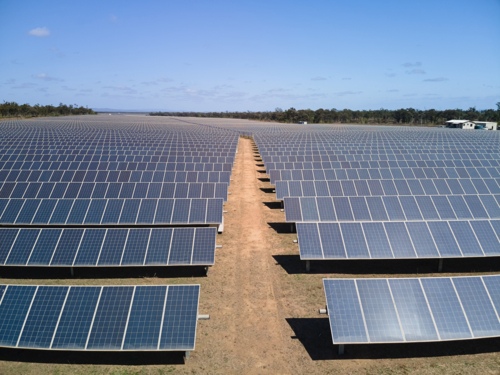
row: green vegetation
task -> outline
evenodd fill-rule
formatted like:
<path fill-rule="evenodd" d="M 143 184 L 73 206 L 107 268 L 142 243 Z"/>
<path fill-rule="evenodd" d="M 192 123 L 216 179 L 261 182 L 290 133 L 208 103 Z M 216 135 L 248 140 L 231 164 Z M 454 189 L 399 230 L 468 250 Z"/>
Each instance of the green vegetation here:
<path fill-rule="evenodd" d="M 199 112 L 158 112 L 150 113 L 151 116 L 203 117 L 212 118 L 224 118 L 243 119 L 263 121 L 272 121 L 286 123 L 296 123 L 299 121 L 306 121 L 309 123 L 345 123 L 368 124 L 398 124 L 421 125 L 439 125 L 450 119 L 465 119 L 473 121 L 485 121 L 500 122 L 500 101 L 497 109 L 477 110 L 474 106 L 465 111 L 461 109 L 439 110 L 432 109 L 426 110 L 420 110 L 411 108 L 395 110 L 382 109 L 376 110 L 350 110 L 348 109 L 338 110 L 334 108 L 330 110 L 326 109 L 319 109 L 315 111 L 309 109 L 303 110 L 298 110 L 291 108 L 285 111 L 277 107 L 275 111 L 257 112 L 207 112 L 203 113 Z"/>
<path fill-rule="evenodd" d="M 0 104 L 0 118 L 14 118 L 23 117 L 21 118 L 40 117 L 65 116 L 70 115 L 96 114 L 93 110 L 82 106 L 78 107 L 77 105 L 67 105 L 60 103 L 57 107 L 50 105 L 42 106 L 38 104 L 31 106 L 27 104 L 20 105 L 15 102 L 5 102 Z"/>

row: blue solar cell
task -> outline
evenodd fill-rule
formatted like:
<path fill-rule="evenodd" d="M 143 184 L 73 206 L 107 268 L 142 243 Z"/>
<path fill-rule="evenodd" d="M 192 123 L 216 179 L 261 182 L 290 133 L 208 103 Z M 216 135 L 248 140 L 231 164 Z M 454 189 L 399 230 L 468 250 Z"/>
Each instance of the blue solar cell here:
<path fill-rule="evenodd" d="M 300 200 L 302 215 L 302 220 L 305 221 L 319 221 L 318 208 L 317 210 L 316 199 L 314 198 L 301 198 Z"/>
<path fill-rule="evenodd" d="M 474 195 L 465 195 L 463 197 L 467 204 L 471 212 L 475 219 L 487 219 L 489 218 L 478 196 Z"/>
<path fill-rule="evenodd" d="M 470 331 L 464 314 L 450 278 L 422 278 L 421 282 L 435 321 L 441 340 L 452 339 L 456 339 L 471 338 L 472 336 Z"/>
<path fill-rule="evenodd" d="M 96 265 L 106 233 L 106 229 L 86 229 L 80 244 L 79 249 L 74 262 L 74 266 L 78 265 L 82 266 L 89 265 Z"/>
<path fill-rule="evenodd" d="M 480 277 L 463 277 L 461 278 L 452 278 L 453 282 L 468 320 L 471 329 L 475 337 L 499 336 L 500 332 L 500 323 L 485 287 Z"/>
<path fill-rule="evenodd" d="M 373 222 L 374 221 L 387 221 L 388 217 L 382 200 L 381 197 L 366 197 L 366 201 L 368 205 Z"/>
<path fill-rule="evenodd" d="M 121 265 L 143 265 L 148 245 L 150 233 L 150 229 L 130 229 L 129 232 L 126 244 L 121 262 Z"/>
<path fill-rule="evenodd" d="M 297 223 L 297 233 L 300 249 L 301 259 L 323 259 L 322 249 L 317 224 L 309 223 Z"/>
<path fill-rule="evenodd" d="M 98 261 L 98 265 L 119 265 L 121 260 L 128 234 L 128 229 L 108 229 L 104 242 L 101 249 Z"/>
<path fill-rule="evenodd" d="M 196 228 L 195 237 L 193 248 L 193 253 L 192 257 L 191 264 L 196 265 L 196 264 L 203 265 L 210 265 L 214 264 L 215 250 L 216 228 Z"/>
<path fill-rule="evenodd" d="M 356 282 L 368 332 L 371 342 L 383 342 L 404 341 L 403 337 L 387 280 L 357 280 Z"/>
<path fill-rule="evenodd" d="M 5 346 L 16 346 L 27 314 L 31 305 L 32 300 L 37 288 L 36 286 L 19 286 L 9 285 L 4 293 L 3 299 L 0 308 L 0 315 L 2 318 L 0 321 L 0 345 Z"/>
<path fill-rule="evenodd" d="M 346 197 L 333 197 L 333 200 L 337 217 L 339 221 L 353 221 L 354 219 L 351 207 L 349 203 L 349 199 Z"/>
<path fill-rule="evenodd" d="M 205 223 L 206 219 L 207 204 L 207 200 L 205 199 L 192 199 L 191 204 L 189 218 L 189 223 Z"/>
<path fill-rule="evenodd" d="M 415 341 L 438 340 L 439 338 L 435 327 L 422 289 L 418 279 L 388 279 L 392 294 L 404 335 L 407 341 Z"/>
<path fill-rule="evenodd" d="M 170 224 L 174 204 L 174 200 L 172 199 L 159 199 L 158 202 L 156 210 L 155 219 L 154 223 L 157 224 Z"/>
<path fill-rule="evenodd" d="M 450 221 L 449 224 L 453 232 L 455 238 L 464 256 L 482 256 L 484 255 L 480 245 L 477 240 L 472 229 L 467 221 Z"/>
<path fill-rule="evenodd" d="M 362 224 L 356 223 L 341 223 L 342 236 L 344 240 L 344 243 L 348 259 L 349 258 L 368 258 L 370 257 L 368 249 L 366 245 L 365 239 L 361 225 Z"/>
<path fill-rule="evenodd" d="M 152 224 L 154 220 L 155 212 L 156 212 L 157 200 L 155 199 L 142 199 L 142 201 L 137 218 L 136 224 Z"/>
<path fill-rule="evenodd" d="M 404 214 L 400 203 L 398 197 L 393 197 L 383 196 L 382 199 L 384 203 L 388 216 L 391 221 L 396 220 L 405 220 L 405 216 Z"/>
<path fill-rule="evenodd" d="M 222 223 L 223 205 L 223 200 L 221 199 L 208 199 L 207 204 L 207 211 L 206 222 L 207 224 L 214 223 Z"/>
<path fill-rule="evenodd" d="M 384 224 L 395 258 L 412 258 L 417 257 L 412 243 L 405 225 L 405 223 L 399 222 L 386 222 Z"/>
<path fill-rule="evenodd" d="M 500 253 L 500 245 L 498 239 L 488 221 L 471 221 L 470 223 L 483 250 L 485 255 L 496 255 Z M 496 221 L 491 221 L 491 224 L 495 225 Z"/>
<path fill-rule="evenodd" d="M 192 253 L 195 228 L 176 228 L 173 233 L 172 241 L 170 249 L 168 264 L 170 265 L 181 264 L 190 264 Z"/>
<path fill-rule="evenodd" d="M 167 288 L 166 286 L 161 286 L 145 287 L 137 286 L 135 292 L 133 301 L 127 326 L 127 330 L 123 344 L 123 350 L 156 350 L 158 347 L 159 338 Z"/>
<path fill-rule="evenodd" d="M 399 198 L 401 205 L 402 206 L 407 220 L 422 220 L 422 215 L 421 217 L 420 211 L 414 197 L 412 196 L 400 196 Z"/>
<path fill-rule="evenodd" d="M 87 349 L 96 350 L 117 350 L 121 349 L 125 329 L 133 293 L 134 287 L 103 287 L 90 334 L 88 340 Z"/>
<path fill-rule="evenodd" d="M 56 325 L 69 288 L 56 286 L 39 286 L 28 315 L 18 344 L 19 347 L 36 348 L 50 348 L 50 346 Z"/>
<path fill-rule="evenodd" d="M 107 203 L 105 211 L 102 217 L 101 224 L 117 224 L 121 213 L 124 202 L 124 200 L 122 199 L 109 199 Z"/>
<path fill-rule="evenodd" d="M 0 229 L 0 264 L 4 264 L 5 261 L 7 257 L 18 234 L 19 229 Z"/>
<path fill-rule="evenodd" d="M 362 224 L 365 236 L 368 246 L 370 252 L 371 258 L 393 258 L 394 256 L 387 238 L 387 236 L 382 223 L 364 223 Z"/>
<path fill-rule="evenodd" d="M 495 200 L 494 196 L 490 195 L 480 195 L 479 197 L 483 204 L 491 219 L 496 219 L 500 218 L 500 208 L 498 205 L 496 200 Z"/>
<path fill-rule="evenodd" d="M 406 226 L 410 235 L 413 246 L 418 257 L 438 257 L 440 256 L 428 227 L 425 222 L 407 222 Z"/>
<path fill-rule="evenodd" d="M 163 229 L 152 229 L 151 231 L 148 249 L 147 251 L 145 265 L 161 264 L 162 265 L 168 264 L 168 258 L 172 235 L 173 229 L 161 228 Z"/>
<path fill-rule="evenodd" d="M 434 220 L 439 219 L 439 216 L 437 212 L 431 197 L 427 196 L 415 196 L 416 200 L 419 207 L 424 220 Z"/>
<path fill-rule="evenodd" d="M 84 220 L 91 202 L 91 200 L 89 199 L 77 199 L 73 205 L 72 209 L 69 215 L 66 223 L 69 224 L 82 224 Z"/>
<path fill-rule="evenodd" d="M 65 224 L 70 211 L 73 205 L 75 200 L 71 199 L 61 199 L 57 201 L 57 204 L 54 210 L 50 219 L 50 224 Z"/>
<path fill-rule="evenodd" d="M 30 224 L 37 211 L 38 207 L 41 202 L 41 200 L 37 199 L 27 199 L 20 212 L 16 220 L 16 224 Z"/>
<path fill-rule="evenodd" d="M 325 259 L 332 259 L 345 258 L 347 257 L 342 236 L 339 225 L 338 223 L 319 223 L 318 226 L 319 231 L 323 250 L 323 255 Z"/>
<path fill-rule="evenodd" d="M 58 242 L 63 229 L 42 229 L 41 233 L 40 233 L 32 252 L 29 258 L 28 263 L 30 265 L 49 265 Z"/>
<path fill-rule="evenodd" d="M 323 280 L 325 292 L 327 297 L 328 311 L 333 341 L 335 343 L 363 343 L 369 341 L 366 331 L 365 325 L 358 297 L 356 285 L 354 280 L 327 280 Z"/>
<path fill-rule="evenodd" d="M 70 266 L 72 265 L 79 247 L 81 238 L 82 238 L 85 229 L 65 229 L 61 235 L 58 244 L 51 261 L 49 265 L 59 265 Z"/>
<path fill-rule="evenodd" d="M 350 203 L 354 217 L 356 221 L 370 221 L 371 219 L 367 204 L 364 197 L 352 197 L 349 199 Z"/>
<path fill-rule="evenodd" d="M 330 196 L 344 196 L 340 181 L 328 181 L 327 183 L 329 188 L 330 194 Z"/>
<path fill-rule="evenodd" d="M 0 219 L 0 223 L 11 224 L 15 223 L 15 221 L 22 208 L 23 204 L 24 206 L 25 200 L 23 199 L 10 199 Z"/>
<path fill-rule="evenodd" d="M 160 336 L 159 349 L 178 350 L 183 350 L 194 349 L 194 343 L 197 321 L 199 293 L 199 285 L 190 285 L 188 286 L 183 286 L 169 287 L 167 294 L 167 298 L 164 311 L 164 316 L 162 330 Z M 182 310 L 183 314 L 177 312 Z"/>
<path fill-rule="evenodd" d="M 493 304 L 494 305 L 497 312 L 500 311 L 500 275 L 495 275 L 491 276 L 483 276 L 482 279 L 487 289 L 489 295 Z"/>
<path fill-rule="evenodd" d="M 18 235 L 15 242 L 12 247 L 8 256 L 5 263 L 7 265 L 25 265 L 27 262 L 40 233 L 40 229 L 22 229 Z"/>
<path fill-rule="evenodd" d="M 122 224 L 135 224 L 141 203 L 141 199 L 126 199 L 120 216 L 120 220 L 119 223 Z"/>

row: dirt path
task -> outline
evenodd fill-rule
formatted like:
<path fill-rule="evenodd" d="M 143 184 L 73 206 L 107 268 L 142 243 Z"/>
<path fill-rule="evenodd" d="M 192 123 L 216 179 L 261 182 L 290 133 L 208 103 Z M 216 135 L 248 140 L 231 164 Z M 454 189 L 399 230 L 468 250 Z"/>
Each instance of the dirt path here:
<path fill-rule="evenodd" d="M 212 340 L 213 349 L 218 348 L 214 358 L 215 362 L 221 361 L 217 367 L 226 371 L 234 370 L 239 373 L 290 373 L 288 362 L 284 356 L 279 312 L 274 290 L 272 262 L 272 247 L 266 235 L 268 225 L 267 208 L 262 202 L 258 178 L 262 176 L 257 169 L 251 140 L 241 137 L 230 188 L 231 193 L 226 208 L 224 232 L 216 241 L 224 247 L 217 252 L 215 266 L 208 277 L 213 279 L 214 293 L 219 295 L 220 306 L 210 306 L 211 319 L 210 324 L 215 331 L 208 333 Z M 201 341 L 198 346 L 205 346 Z"/>

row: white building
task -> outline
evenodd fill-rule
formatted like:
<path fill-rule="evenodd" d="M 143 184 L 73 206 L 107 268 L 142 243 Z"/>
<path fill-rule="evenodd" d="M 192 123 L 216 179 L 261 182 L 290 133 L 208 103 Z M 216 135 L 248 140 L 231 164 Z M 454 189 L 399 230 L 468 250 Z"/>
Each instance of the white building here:
<path fill-rule="evenodd" d="M 467 120 L 454 120 L 456 119 L 452 120 L 446 121 L 446 127 L 449 128 L 472 129 L 476 128 L 474 122 Z"/>
<path fill-rule="evenodd" d="M 473 121 L 476 127 L 482 127 L 483 129 L 492 130 L 497 130 L 497 123 L 495 122 L 476 121 L 475 121 Z"/>
<path fill-rule="evenodd" d="M 307 121 L 299 121 L 298 124 L 307 124 Z"/>

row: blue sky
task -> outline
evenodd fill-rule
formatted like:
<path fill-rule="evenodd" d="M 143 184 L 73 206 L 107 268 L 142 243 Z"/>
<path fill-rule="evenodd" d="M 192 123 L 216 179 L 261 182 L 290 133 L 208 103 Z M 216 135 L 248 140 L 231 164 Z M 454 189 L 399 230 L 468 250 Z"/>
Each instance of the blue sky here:
<path fill-rule="evenodd" d="M 143 1 L 43 1 L 1 0 L 0 8 L 0 100 L 34 104 L 78 104 L 98 108 L 194 111 L 251 111 L 295 108 L 356 109 L 400 108 L 437 109 L 476 107 L 480 109 L 493 108 L 500 99 L 500 0 L 369 1 L 363 0 L 337 1 Z"/>

